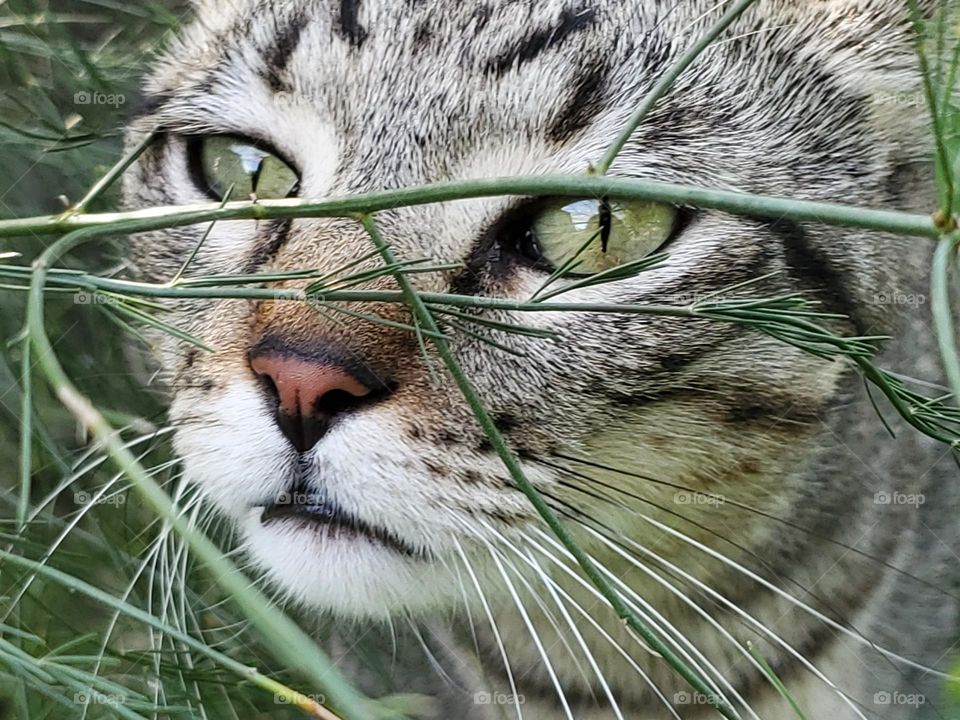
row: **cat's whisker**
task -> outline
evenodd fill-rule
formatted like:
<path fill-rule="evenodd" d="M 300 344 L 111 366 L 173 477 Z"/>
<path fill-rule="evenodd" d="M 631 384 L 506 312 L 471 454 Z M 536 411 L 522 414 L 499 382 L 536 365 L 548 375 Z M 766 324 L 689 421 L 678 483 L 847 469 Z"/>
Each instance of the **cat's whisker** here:
<path fill-rule="evenodd" d="M 176 559 L 184 550 L 186 544 L 181 535 L 175 532 L 171 521 L 165 521 L 161 530 L 161 547 L 153 565 L 148 601 L 151 612 L 165 623 L 183 632 L 189 632 L 185 614 L 174 600 L 176 589 Z M 188 524 L 193 526 L 203 507 L 201 495 L 184 480 L 182 474 L 177 479 L 172 499 L 179 511 L 178 518 L 186 516 Z M 188 647 L 179 644 L 159 631 L 155 631 L 155 669 L 158 673 L 161 668 L 161 652 L 165 641 L 181 660 L 176 667 L 181 687 L 186 692 L 188 682 L 184 675 L 180 663 L 191 669 L 194 664 Z M 159 589 L 159 610 L 154 598 L 154 587 Z M 193 683 L 196 697 L 200 697 L 197 685 Z M 157 691 L 164 690 L 161 683 Z M 191 708 L 194 703 L 188 699 Z"/>
<path fill-rule="evenodd" d="M 814 608 L 796 598 L 744 566 L 716 551 L 702 543 L 646 515 L 640 513 L 636 515 L 654 526 L 707 554 L 743 574 L 812 616 L 860 643 L 865 644 L 884 656 L 913 668 L 947 679 L 954 679 L 955 676 L 918 663 L 888 649 L 866 640 L 859 634 L 842 624 L 835 621 Z"/>
<path fill-rule="evenodd" d="M 960 595 L 917 576 L 897 566 L 882 558 L 877 557 L 861 549 L 804 527 L 798 524 L 727 496 L 721 498 L 711 493 L 598 462 L 593 460 L 558 453 L 554 456 L 570 461 L 641 480 L 655 485 L 693 494 L 711 500 L 722 500 L 722 503 L 759 516 L 767 520 L 783 525 L 788 528 L 833 545 L 952 598 L 960 600 Z M 748 550 L 723 536 L 671 509 L 657 503 L 624 487 L 619 487 L 595 476 L 587 475 L 548 461 L 538 460 L 538 463 L 548 466 L 559 472 L 587 481 L 591 485 L 600 486 L 610 491 L 651 506 L 675 516 L 702 529 L 748 553 Z M 583 488 L 570 483 L 569 488 L 582 492 Z M 608 501 L 617 502 L 607 497 Z"/>
<path fill-rule="evenodd" d="M 698 671 L 701 677 L 717 677 L 721 685 L 726 684 L 736 696 L 736 691 L 725 681 L 724 677 L 690 641 L 641 597 L 623 583 L 594 557 L 590 559 L 615 583 L 621 585 L 629 597 L 620 596 L 644 622 L 653 628 L 683 656 L 694 670 Z M 603 604 L 609 607 L 609 603 L 599 593 L 596 589 L 563 563 L 553 557 L 556 564 Z M 487 530 L 499 538 L 506 548 L 514 549 L 508 540 L 487 522 L 481 521 Z M 729 705 L 729 701 L 715 685 L 712 689 L 717 697 Z M 551 541 L 562 554 L 569 558 L 569 552 L 555 541 Z M 652 652 L 639 637 L 631 633 L 635 640 L 643 647 Z M 708 675 L 694 655 L 711 671 L 712 675 Z M 542 546 L 536 545 L 540 551 L 546 553 Z M 693 654 L 688 653 L 685 646 L 689 647 Z M 527 535 L 528 542 L 534 542 Z M 745 706 L 744 701 L 737 696 Z"/>
<path fill-rule="evenodd" d="M 119 472 L 98 489 L 92 495 L 79 509 L 72 518 L 66 519 L 64 527 L 53 540 L 38 561 L 41 565 L 47 563 L 87 514 L 93 510 L 109 492 L 110 488 L 119 482 L 124 476 L 124 472 Z M 12 599 L 5 614 L 1 620 L 5 621 L 22 600 L 36 578 L 36 574 L 32 574 L 27 578 Z M 152 470 L 151 475 L 156 474 L 166 468 L 176 465 L 178 461 L 169 461 Z"/>
<path fill-rule="evenodd" d="M 182 604 L 175 602 L 175 598 L 178 573 L 177 568 L 181 568 L 181 579 L 185 574 L 185 564 L 187 560 L 187 550 L 186 543 L 180 539 L 178 534 L 168 533 L 167 545 L 171 546 L 169 563 L 166 548 L 161 554 L 161 565 L 163 569 L 162 584 L 164 594 L 161 606 L 164 620 L 171 619 L 173 625 L 179 629 L 186 629 L 185 614 L 182 610 Z M 202 508 L 202 501 L 197 492 L 184 503 L 184 514 L 189 513 L 188 523 L 191 527 L 195 527 L 197 517 Z M 182 501 L 183 495 L 193 489 L 184 482 L 179 482 L 173 498 L 174 502 L 178 504 Z M 168 616 L 168 608 L 171 612 Z"/>
<path fill-rule="evenodd" d="M 778 578 L 796 585 L 799 589 L 827 607 L 832 608 L 831 603 L 789 576 L 772 568 L 751 550 L 718 533 L 710 528 L 666 507 L 625 490 L 607 485 L 597 478 L 596 483 L 631 496 L 679 518 L 721 539 L 754 558 Z M 914 685 L 902 668 L 897 665 L 892 658 L 885 655 L 875 642 L 867 637 L 851 623 L 848 623 L 849 632 L 884 658 L 902 679 Z M 574 484 L 570 484 L 560 481 L 561 485 L 596 498 L 619 504 L 617 501 Z M 582 474 L 566 471 L 567 473 L 594 482 L 594 479 Z M 553 497 L 554 501 L 559 502 L 574 510 L 560 499 Z M 591 517 L 590 520 L 605 528 L 606 526 Z M 585 515 L 579 511 L 574 511 L 577 517 Z M 798 598 L 790 597 L 793 601 L 800 602 Z M 877 560 L 888 566 L 884 561 Z M 672 482 L 667 484 L 673 486 Z"/>
<path fill-rule="evenodd" d="M 527 556 L 530 561 L 530 566 L 536 571 L 544 585 L 547 589 L 554 603 L 562 614 L 567 626 L 577 642 L 590 665 L 614 713 L 619 720 L 624 720 L 623 715 L 605 677 L 589 647 L 578 630 L 563 601 L 539 564 L 528 549 Z"/>
<path fill-rule="evenodd" d="M 453 538 L 455 549 L 477 592 L 477 596 L 482 606 L 496 643 L 510 687 L 518 720 L 523 720 L 523 716 L 515 679 L 501 635 L 485 593 L 474 569 L 472 564 L 463 549 L 461 544 L 457 539 Z"/>
<path fill-rule="evenodd" d="M 621 599 L 649 625 L 659 633 L 662 639 L 672 645 L 675 651 L 687 661 L 692 669 L 711 684 L 711 691 L 727 705 L 732 705 L 720 687 L 725 686 L 744 706 L 749 707 L 721 672 L 689 639 L 646 600 L 626 584 L 594 556 L 590 556 L 595 565 L 616 586 L 620 588 Z M 576 562 L 562 545 L 538 528 L 533 529 L 571 562 Z"/>
<path fill-rule="evenodd" d="M 80 465 L 70 475 L 59 482 L 52 490 L 33 506 L 28 516 L 28 523 L 36 520 L 44 509 L 56 500 L 59 495 L 85 475 L 98 468 L 109 460 L 109 456 L 105 454 L 99 455 L 82 465 L 86 460 L 97 453 L 99 449 L 95 444 L 81 455 L 73 465 Z M 172 428 L 164 427 L 148 434 L 137 437 L 125 442 L 124 447 L 129 450 L 172 432 Z M 140 455 L 141 459 L 147 453 Z"/>
<path fill-rule="evenodd" d="M 500 556 L 507 563 L 514 572 L 517 578 L 527 590 L 553 629 L 558 640 L 564 647 L 574 664 L 578 672 L 583 679 L 586 687 L 590 689 L 591 696 L 593 695 L 592 684 L 590 680 L 590 674 L 582 666 L 579 660 L 578 653 L 574 650 L 566 639 L 566 635 L 560 624 L 532 586 L 523 574 L 519 572 L 514 564 L 504 556 Z M 481 521 L 486 528 L 499 542 L 505 548 L 511 549 L 512 545 L 507 538 L 488 523 Z M 546 650 L 552 650 L 552 646 Z"/>
<path fill-rule="evenodd" d="M 436 657 L 433 651 L 423 637 L 417 622 L 413 618 L 408 615 L 403 615 L 413 635 L 417 640 L 425 656 L 436 674 L 449 686 L 462 691 L 464 689 L 449 673 L 442 662 Z"/>
<path fill-rule="evenodd" d="M 473 646 L 477 657 L 481 655 L 477 630 L 471 607 L 472 604 L 469 597 L 460 567 L 461 561 L 458 555 L 456 559 L 460 561 L 451 565 L 446 558 L 441 558 L 441 562 L 447 570 L 452 576 L 456 577 L 461 596 Z"/>
<path fill-rule="evenodd" d="M 857 715 L 865 720 L 864 716 L 855 705 L 856 701 L 836 685 L 812 663 L 778 635 L 750 614 L 740 608 L 724 596 L 659 554 L 628 538 L 626 542 L 638 551 L 650 557 L 734 612 L 749 624 L 771 639 L 799 661 L 812 673 L 836 692 Z M 619 555 L 638 567 L 642 566 L 635 557 L 624 551 L 604 535 L 589 527 L 585 526 L 590 533 Z M 756 660 L 748 655 L 753 664 L 757 665 Z M 739 648 L 739 643 L 729 637 Z"/>
<path fill-rule="evenodd" d="M 181 536 L 171 535 L 169 543 L 173 546 L 173 569 L 171 586 L 176 596 L 172 605 L 177 608 L 173 616 L 177 627 L 188 634 L 192 630 L 187 620 L 192 620 L 195 626 L 200 626 L 193 612 L 193 607 L 187 601 L 187 576 L 188 554 L 185 540 Z M 197 528 L 204 509 L 201 496 L 197 492 L 196 497 L 190 499 L 192 510 L 188 519 L 188 523 L 191 528 Z M 181 643 L 179 650 L 182 660 L 188 671 L 193 671 L 196 666 L 189 648 Z M 190 679 L 190 683 L 195 697 L 202 698 L 200 687 L 196 679 Z M 201 701 L 199 709 L 202 715 L 206 718 L 206 710 L 204 705 Z"/>
<path fill-rule="evenodd" d="M 892 658 L 895 658 L 912 665 L 916 666 L 916 664 L 891 652 L 879 647 L 874 643 L 865 637 L 854 628 L 848 628 L 815 610 L 793 596 L 780 589 L 775 589 L 781 596 L 805 610 L 813 614 L 818 618 L 838 629 L 844 632 L 851 637 Z M 606 485 L 600 480 L 587 476 L 573 473 L 581 478 L 589 479 L 592 483 L 595 479 L 598 484 L 604 485 L 612 490 L 619 491 L 628 494 L 636 499 L 639 499 L 660 509 L 675 515 L 705 530 L 710 530 L 701 524 L 695 522 L 678 513 L 673 512 L 653 502 L 622 489 L 612 486 Z M 725 563 L 744 573 L 748 573 L 752 579 L 756 579 L 772 589 L 775 586 L 761 579 L 745 567 L 720 553 L 712 550 L 715 557 L 719 558 Z M 722 539 L 732 544 L 739 549 L 749 552 L 747 549 L 728 539 L 718 535 Z M 687 540 L 689 536 L 674 530 L 679 538 L 680 537 L 690 542 L 696 542 L 691 539 Z M 809 590 L 795 581 L 791 580 L 806 592 L 810 593 L 819 600 L 820 598 Z M 572 489 L 582 492 L 587 491 L 575 485 L 567 485 Z M 845 545 L 841 543 L 837 544 L 855 553 L 856 549 Z M 921 666 L 916 669 L 934 672 L 932 669 Z M 641 514 L 637 515 L 648 521 L 653 522 L 651 518 Z M 889 565 L 883 561 L 876 558 L 877 562 L 884 562 L 885 565 Z M 948 676 L 943 673 L 938 673 L 946 678 Z M 909 573 L 903 572 L 909 577 L 913 577 Z M 916 578 L 918 582 L 922 582 L 922 579 Z M 666 483 L 672 487 L 673 483 Z M 895 565 L 890 567 L 895 569 Z M 593 497 L 597 496 L 590 493 Z M 875 559 L 868 555 L 871 559 Z"/>
<path fill-rule="evenodd" d="M 143 560 L 134 571 L 130 580 L 119 597 L 123 603 L 127 603 L 140 580 L 150 567 L 149 577 L 147 607 L 149 612 L 153 613 L 152 605 L 150 601 L 153 585 L 152 581 L 158 557 L 162 549 L 173 529 L 170 524 L 165 524 L 158 533 L 147 550 Z M 92 671 L 94 675 L 99 673 L 111 638 L 121 615 L 121 611 L 117 610 L 111 616 L 103 632 L 97 660 Z M 150 632 L 152 650 L 160 650 L 157 641 L 158 632 L 151 627 Z M 155 671 L 159 671 L 160 655 L 156 654 L 153 660 Z M 158 683 L 154 690 L 156 702 L 158 696 L 159 689 L 162 684 Z M 181 514 L 189 511 L 189 507 L 185 507 L 180 510 Z"/>
<path fill-rule="evenodd" d="M 497 549 L 485 538 L 478 536 L 486 547 L 496 567 L 499 572 L 512 599 L 526 627 L 542 661 L 545 669 L 555 689 L 557 697 L 563 712 L 568 720 L 575 720 L 562 686 L 555 671 L 540 637 L 504 566 L 501 555 Z"/>
<path fill-rule="evenodd" d="M 568 514 L 570 518 L 579 523 L 600 541 L 656 582 L 691 609 L 737 648 L 756 668 L 762 672 L 762 668 L 747 650 L 726 629 L 680 589 L 644 563 L 639 562 L 636 557 L 627 554 L 610 542 L 607 537 Z M 728 680 L 725 675 L 714 668 L 714 671 L 731 694 L 746 710 L 754 718 L 758 717 L 755 711 Z M 611 579 L 626 592 L 636 596 L 636 592 L 620 579 L 610 574 Z M 539 534 L 544 535 L 541 530 L 535 529 Z M 660 556 L 650 553 L 655 559 Z"/>
<path fill-rule="evenodd" d="M 565 590 L 552 578 L 544 572 L 541 578 L 572 607 L 577 610 L 580 615 L 598 634 L 604 640 L 611 645 L 624 660 L 643 680 L 671 714 L 679 720 L 679 716 L 673 706 L 649 676 L 627 651 L 602 626 L 592 615 L 589 609 L 585 608 Z M 589 590 L 594 589 L 579 578 L 570 567 L 563 563 L 552 553 L 544 548 L 526 534 L 521 532 L 523 539 L 547 559 L 562 569 Z M 607 601 L 597 592 L 596 597 L 601 604 Z M 520 555 L 519 550 L 510 546 L 514 553 Z"/>
<path fill-rule="evenodd" d="M 898 658 L 913 665 L 912 661 L 902 658 L 893 654 L 885 654 L 889 652 L 882 648 L 872 641 L 864 636 L 861 632 L 851 625 L 851 628 L 843 628 L 846 634 L 864 644 L 884 656 L 894 669 L 902 678 L 906 678 L 904 671 L 899 667 L 893 663 L 894 658 Z M 818 613 L 798 599 L 781 590 L 781 596 L 793 604 L 809 612 L 816 614 L 819 620 L 826 617 Z M 569 509 L 562 512 L 569 517 L 582 524 L 580 517 L 587 517 L 581 512 L 571 507 L 558 498 L 552 497 L 554 501 L 562 504 Z M 735 568 L 742 572 L 745 568 L 731 559 L 724 557 L 719 552 L 716 556 L 724 558 L 724 562 L 729 563 L 734 563 Z M 660 558 L 661 564 L 669 564 L 671 568 L 677 567 L 669 563 L 658 554 L 648 549 L 647 552 L 655 559 Z M 612 532 L 601 522 L 593 518 L 587 518 L 593 523 L 603 528 L 607 531 Z M 838 689 L 835 690 L 842 695 L 845 701 L 852 701 L 851 698 Z M 721 538 L 726 540 L 732 544 L 745 552 L 749 552 L 746 548 L 742 548 L 737 544 L 725 538 Z M 800 584 L 789 578 L 788 579 L 806 592 L 809 591 Z M 583 492 L 587 491 L 571 484 L 571 488 Z M 636 547 L 636 542 L 628 538 L 627 542 Z M 831 620 L 830 622 L 837 628 L 841 625 Z M 794 655 L 793 647 L 786 646 L 790 649 L 787 651 Z M 931 672 L 937 672 L 929 668 L 919 668 Z M 764 633 L 773 632 L 763 626 L 760 627 L 764 627 Z M 646 520 L 650 520 L 646 515 L 638 515 Z M 782 639 L 774 635 L 778 642 L 783 643 Z M 676 513 L 672 513 L 677 515 L 683 519 L 693 522 Z M 693 524 L 699 527 L 704 527 L 695 521 Z M 700 582 L 694 578 L 693 580 L 699 587 Z M 681 573 L 685 576 L 694 577 L 688 573 Z M 815 674 L 818 678 L 824 680 L 821 674 L 819 675 Z M 810 594 L 814 597 L 819 599 L 818 596 L 810 592 Z M 716 592 L 711 589 L 708 589 L 708 593 Z M 661 507 L 655 503 L 650 503 L 657 507 Z M 832 684 L 830 684 L 831 689 L 835 689 Z M 593 493 L 589 493 L 591 496 L 596 497 Z M 937 674 L 946 676 L 942 672 Z M 666 508 L 660 508 L 668 511 Z M 680 533 L 684 537 L 689 537 L 684 535 Z M 748 553 L 752 555 L 753 553 Z"/>

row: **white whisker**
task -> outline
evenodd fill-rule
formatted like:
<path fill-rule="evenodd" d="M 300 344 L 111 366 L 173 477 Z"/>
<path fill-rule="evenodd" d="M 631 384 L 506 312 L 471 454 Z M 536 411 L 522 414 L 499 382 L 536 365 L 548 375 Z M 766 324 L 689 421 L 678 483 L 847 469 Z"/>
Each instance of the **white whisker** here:
<path fill-rule="evenodd" d="M 459 557 L 463 564 L 476 590 L 498 647 L 514 700 L 514 704 L 517 714 L 518 720 L 523 720 L 521 705 L 513 672 L 496 622 L 480 582 L 459 541 L 455 537 L 453 541 Z"/>
<path fill-rule="evenodd" d="M 505 583 L 510 594 L 535 644 L 549 676 L 555 688 L 560 703 L 568 720 L 574 720 L 568 701 L 539 636 L 530 619 L 526 609 L 523 605 L 511 580 L 503 565 L 499 552 L 488 541 L 482 539 Z"/>
<path fill-rule="evenodd" d="M 680 719 L 673 706 L 667 699 L 649 676 L 630 655 L 600 624 L 589 612 L 555 581 L 545 574 L 546 581 L 594 628 L 601 637 L 609 643 L 644 681 L 674 718 Z M 566 572 L 571 573 L 570 569 L 551 553 L 527 536 L 523 535 L 524 540 L 532 545 L 549 560 L 557 565 Z M 598 598 L 602 603 L 605 599 L 597 593 Z M 519 554 L 518 550 L 514 549 L 515 553 Z M 581 578 L 574 576 L 577 581 Z"/>
<path fill-rule="evenodd" d="M 858 642 L 866 645 L 889 658 L 900 662 L 908 666 L 945 679 L 954 679 L 953 675 L 926 666 L 873 643 L 842 624 L 837 622 L 758 575 L 748 568 L 682 533 L 641 513 L 636 514 L 653 525 L 674 536 L 738 571 L 814 617 Z"/>
<path fill-rule="evenodd" d="M 527 554 L 531 564 L 540 577 L 555 603 L 565 619 L 567 626 L 581 648 L 601 686 L 608 701 L 617 718 L 624 720 L 622 713 L 601 669 L 592 653 L 578 630 L 565 605 L 555 590 L 554 586 L 528 549 Z"/>
<path fill-rule="evenodd" d="M 595 558 L 591 557 L 595 565 L 616 585 L 622 589 L 621 598 L 646 624 L 657 631 L 665 642 L 670 644 L 673 648 L 701 678 L 709 682 L 711 693 L 729 706 L 733 705 L 719 686 L 724 685 L 736 696 L 736 692 L 723 675 L 684 634 L 644 599 Z M 538 528 L 534 528 L 535 532 L 569 560 L 575 562 L 567 550 L 551 536 Z M 741 703 L 746 704 L 740 697 Z"/>

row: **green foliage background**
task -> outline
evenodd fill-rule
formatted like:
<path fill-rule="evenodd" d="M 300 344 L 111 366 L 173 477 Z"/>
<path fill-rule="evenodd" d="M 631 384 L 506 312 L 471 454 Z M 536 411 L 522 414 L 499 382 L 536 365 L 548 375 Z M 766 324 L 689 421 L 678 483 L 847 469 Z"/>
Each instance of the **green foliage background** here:
<path fill-rule="evenodd" d="M 180 1 L 128 3 L 122 0 L 14 0 L 0 5 L 0 219 L 62 211 L 64 199 L 75 202 L 116 160 L 121 151 L 122 129 L 139 102 L 138 87 L 147 61 L 184 20 L 188 3 Z M 260 690 L 255 692 L 209 663 L 194 662 L 169 642 L 158 656 L 142 652 L 150 644 L 143 625 L 120 619 L 102 656 L 101 643 L 113 613 L 58 584 L 37 578 L 21 602 L 15 602 L 24 578 L 7 565 L 0 572 L 0 636 L 20 646 L 16 649 L 0 641 L 0 718 L 142 717 L 159 710 L 161 717 L 303 717 Z M 111 421 L 148 438 L 139 448 L 153 450 L 143 458 L 148 467 L 161 464 L 168 456 L 162 439 L 148 439 L 162 421 L 162 401 L 143 382 L 147 377 L 129 333 L 89 306 L 79 305 L 69 296 L 49 303 L 50 331 L 63 363 L 84 393 L 104 400 Z M 25 535 L 18 535 L 14 519 L 22 395 L 17 380 L 22 347 L 14 341 L 22 329 L 24 293 L 0 290 L 0 544 L 40 560 L 90 496 L 117 476 L 110 467 L 97 467 L 82 473 L 74 486 L 47 505 Z M 122 596 L 159 531 L 156 521 L 127 497 L 120 482 L 115 500 L 91 509 L 69 533 L 50 565 Z M 36 382 L 34 395 L 33 498 L 47 497 L 66 478 L 97 459 L 82 452 L 87 440 L 45 384 Z M 200 617 L 180 618 L 173 623 L 201 623 L 211 644 L 266 670 L 271 662 L 238 635 L 244 623 L 223 604 Z M 67 264 L 106 272 L 123 270 L 120 247 L 100 243 L 71 256 Z M 23 680 L 24 667 L 17 651 L 40 660 L 50 673 L 49 694 Z M 147 571 L 127 598 L 131 604 L 147 608 L 157 587 Z M 30 236 L 11 244 L 29 260 L 49 244 L 50 240 Z M 203 598 L 203 583 L 192 590 L 188 604 L 205 608 L 223 600 L 214 592 Z M 87 676 L 98 664 L 117 686 L 96 683 Z M 116 188 L 98 202 L 100 208 L 117 206 Z M 85 704 L 91 684 L 102 693 Z M 149 680 L 159 670 L 163 690 Z M 140 367 L 139 378 L 129 371 Z"/>
<path fill-rule="evenodd" d="M 19 0 L 0 5 L 0 218 L 20 217 L 63 210 L 62 196 L 74 201 L 117 160 L 126 118 L 135 110 L 145 61 L 181 23 L 186 2 L 131 3 L 106 0 L 62 0 L 54 3 Z M 72 374 L 88 394 L 111 399 L 115 409 L 152 417 L 161 407 L 132 380 L 124 358 L 122 330 L 103 321 L 103 316 L 68 300 L 50 305 L 56 315 L 54 335 Z M 74 420 L 38 387 L 37 410 L 42 422 L 36 457 L 38 475 L 49 483 L 59 479 L 59 468 L 45 476 L 44 467 L 56 464 L 78 445 Z M 19 360 L 16 348 L 7 348 L 0 356 L 0 419 L 0 467 L 5 475 L 12 471 L 19 441 L 19 392 L 13 380 Z M 23 315 L 23 293 L 1 292 L 0 337 L 9 342 L 19 331 Z M 101 245 L 73 260 L 80 265 L 103 268 L 121 262 Z M 27 238 L 13 243 L 29 259 L 49 241 Z M 78 93 L 117 97 L 117 104 L 77 104 Z M 116 190 L 101 200 L 103 206 L 116 205 Z"/>

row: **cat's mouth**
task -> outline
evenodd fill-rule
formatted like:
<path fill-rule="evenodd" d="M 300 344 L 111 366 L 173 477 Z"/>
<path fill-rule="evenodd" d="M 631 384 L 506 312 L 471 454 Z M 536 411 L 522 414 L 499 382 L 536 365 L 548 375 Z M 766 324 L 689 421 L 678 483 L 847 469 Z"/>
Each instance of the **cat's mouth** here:
<path fill-rule="evenodd" d="M 348 540 L 353 539 L 364 539 L 385 547 L 405 556 L 420 560 L 429 560 L 429 553 L 412 545 L 385 528 L 371 524 L 347 512 L 335 502 L 327 498 L 301 493 L 285 493 L 274 502 L 263 506 L 260 521 L 262 525 L 277 523 L 295 523 L 302 529 L 322 532 L 327 538 Z"/>

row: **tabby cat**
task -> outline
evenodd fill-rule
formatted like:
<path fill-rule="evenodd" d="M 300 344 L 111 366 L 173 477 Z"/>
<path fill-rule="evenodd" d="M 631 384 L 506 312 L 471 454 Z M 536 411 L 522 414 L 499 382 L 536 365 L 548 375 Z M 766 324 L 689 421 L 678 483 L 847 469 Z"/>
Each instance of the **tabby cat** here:
<path fill-rule="evenodd" d="M 173 320 L 214 350 L 205 353 L 167 337 L 156 344 L 186 475 L 234 526 L 257 572 L 301 608 L 370 623 L 411 619 L 436 669 L 439 718 L 716 718 L 711 700 L 723 699 L 743 718 L 799 717 L 770 678 L 778 677 L 807 719 L 946 717 L 941 692 L 958 631 L 957 473 L 947 450 L 886 416 L 897 437 L 887 434 L 860 380 L 844 361 L 822 359 L 742 325 L 659 315 L 471 310 L 437 316 L 455 355 L 525 472 L 634 611 L 711 689 L 699 694 L 614 616 L 521 494 L 451 378 L 402 303 L 337 304 L 221 299 L 176 303 Z M 131 145 L 157 132 L 125 182 L 130 207 L 289 197 L 326 198 L 454 180 L 585 172 L 598 160 L 652 86 L 730 4 L 709 0 L 432 0 L 234 0 L 198 3 L 195 21 L 158 61 L 146 87 L 147 106 L 128 131 Z M 697 299 L 806 293 L 844 334 L 896 334 L 878 362 L 914 378 L 939 379 L 921 280 L 930 249 L 927 241 L 649 202 L 578 198 L 488 197 L 383 210 L 375 220 L 399 261 L 426 260 L 427 268 L 405 275 L 420 291 L 523 300 L 568 286 L 583 276 L 665 253 L 652 267 L 616 281 L 572 290 L 545 301 L 685 305 Z M 631 137 L 608 174 L 872 207 L 929 209 L 929 151 L 907 7 L 901 0 L 760 0 L 701 55 Z M 188 275 L 315 271 L 345 276 L 380 265 L 367 232 L 352 218 L 232 221 L 160 231 L 131 239 L 131 257 L 143 279 L 166 282 L 199 245 Z M 396 279 L 381 275 L 354 289 L 396 290 Z M 303 289 L 316 277 L 265 283 L 268 288 Z M 477 319 L 534 328 L 525 335 L 475 323 Z"/>

